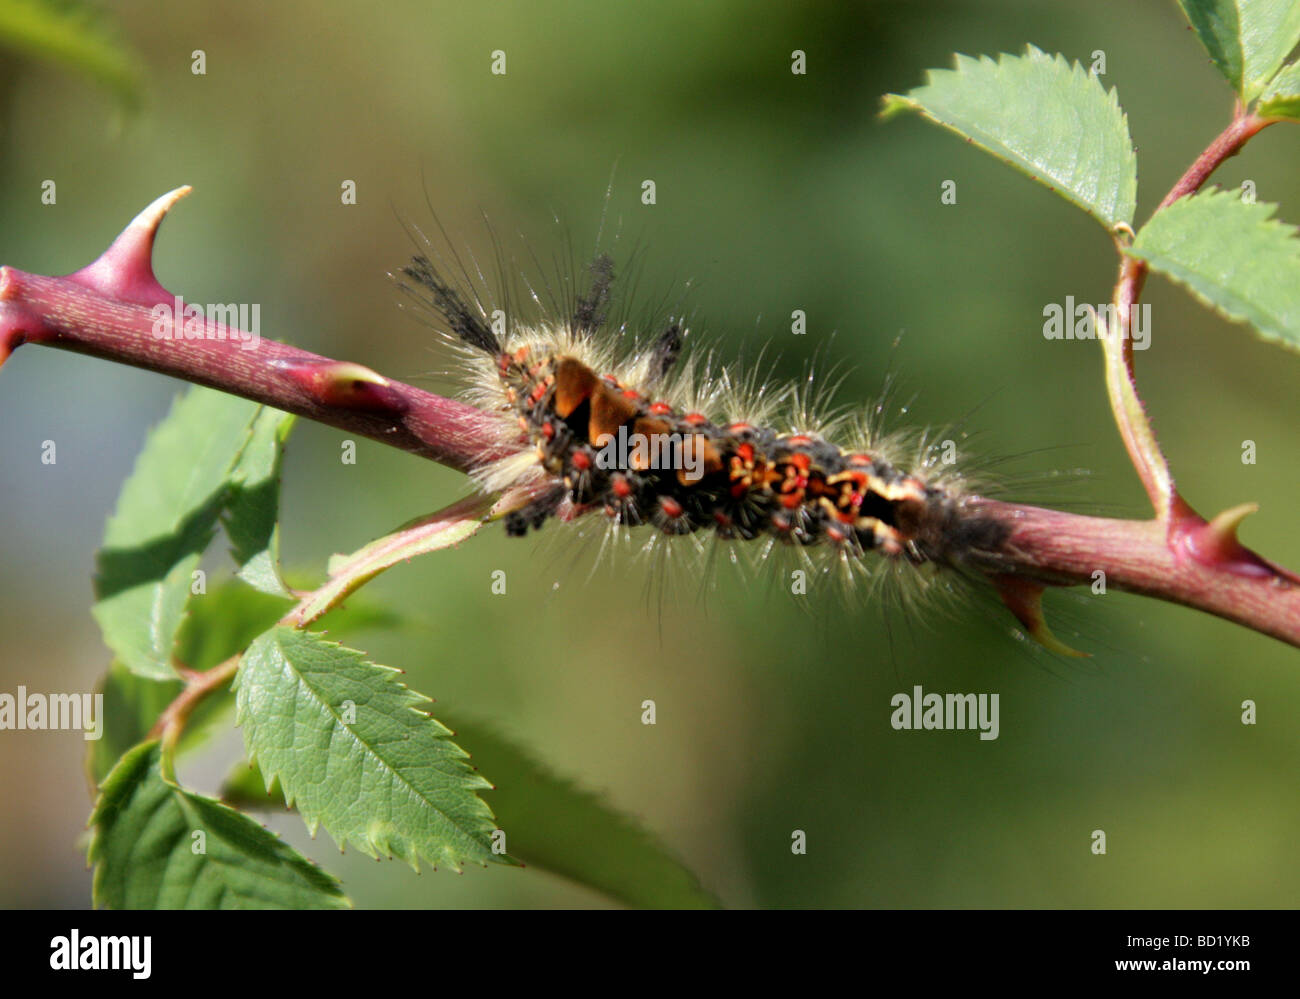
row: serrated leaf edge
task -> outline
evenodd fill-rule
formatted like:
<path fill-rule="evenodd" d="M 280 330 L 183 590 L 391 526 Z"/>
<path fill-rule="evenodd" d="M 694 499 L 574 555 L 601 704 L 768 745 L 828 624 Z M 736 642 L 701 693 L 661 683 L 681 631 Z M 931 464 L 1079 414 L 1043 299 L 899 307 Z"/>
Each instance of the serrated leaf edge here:
<path fill-rule="evenodd" d="M 324 816 L 308 813 L 298 806 L 296 796 L 292 795 L 281 773 L 267 768 L 257 756 L 245 729 L 245 753 L 250 762 L 256 762 L 267 780 L 274 781 L 278 776 L 286 805 L 295 809 L 314 838 L 322 826 L 343 853 L 349 842 L 368 856 L 378 858 L 381 849 L 392 860 L 392 853 L 371 837 L 338 836 Z M 444 740 L 454 752 L 452 759 L 464 762 L 472 759 L 471 755 L 452 740 L 454 732 L 416 704 L 434 704 L 433 699 L 411 688 L 399 680 L 391 681 L 412 699 L 403 706 L 437 728 L 436 737 Z M 400 856 L 418 873 L 420 857 L 430 862 L 436 871 L 441 861 L 459 874 L 463 863 L 488 868 L 487 862 L 445 852 L 441 857 L 435 857 L 411 845 L 412 849 Z M 342 650 L 355 656 L 365 665 L 393 674 L 403 674 L 401 669 L 374 662 L 361 651 L 328 639 L 321 632 L 299 632 L 308 635 L 322 645 Z M 490 789 L 494 786 L 471 765 L 463 776 L 467 779 L 466 792 Z M 456 828 L 462 828 L 446 812 L 412 787 L 411 793 L 444 817 Z M 392 766 L 377 756 L 367 744 L 358 738 L 357 742 L 370 755 L 380 761 L 386 771 L 394 772 Z M 241 701 L 237 700 L 236 725 L 242 726 L 246 720 L 246 714 Z M 495 823 L 496 818 L 487 802 L 474 794 L 487 813 L 485 818 Z M 341 726 L 351 731 L 327 702 L 321 702 Z M 232 684 L 232 690 L 238 691 L 243 674 L 243 662 Z M 493 858 L 503 863 L 518 862 L 505 855 Z M 471 839 L 476 836 L 472 831 L 461 829 Z M 265 633 L 252 642 L 249 647 L 266 637 Z M 271 633 L 280 631 L 282 626 L 276 626 Z"/>

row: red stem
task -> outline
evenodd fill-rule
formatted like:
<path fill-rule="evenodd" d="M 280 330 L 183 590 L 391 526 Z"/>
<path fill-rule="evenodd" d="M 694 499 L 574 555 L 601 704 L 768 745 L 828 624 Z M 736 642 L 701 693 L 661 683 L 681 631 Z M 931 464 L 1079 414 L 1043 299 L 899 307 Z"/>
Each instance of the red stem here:
<path fill-rule="evenodd" d="M 153 278 L 150 257 L 156 227 L 183 190 L 160 199 L 143 212 L 93 265 L 65 278 L 46 277 L 0 267 L 0 363 L 22 342 L 43 343 L 157 371 L 235 394 L 415 453 L 463 471 L 505 452 L 497 416 L 380 376 L 358 365 L 335 361 L 264 338 L 247 350 L 238 331 L 216 326 L 217 339 L 158 339 L 151 307 L 174 300 Z M 1018 582 L 998 584 L 1010 606 L 1038 638 L 1049 637 L 1036 612 L 1035 584 L 1090 583 L 1095 570 L 1105 571 L 1109 586 L 1197 607 L 1300 647 L 1300 579 L 1243 548 L 1235 539 L 1236 516 L 1207 524 L 1189 511 L 1178 511 L 1186 530 L 1166 537 L 1161 523 L 1108 520 L 970 498 L 971 509 L 1004 523 L 1011 531 L 1007 554 L 990 570 Z M 181 699 L 185 705 L 207 688 L 199 683 Z"/>
<path fill-rule="evenodd" d="M 35 342 L 139 367 L 231 393 L 417 454 L 465 472 L 481 460 L 500 435 L 486 430 L 494 421 L 474 407 L 409 386 L 388 381 L 356 383 L 355 374 L 374 377 L 367 369 L 346 365 L 274 340 L 260 339 L 254 349 L 245 349 L 238 341 L 198 340 L 159 340 L 152 335 L 152 316 L 145 306 L 114 301 L 63 278 L 40 276 L 5 267 L 0 268 L 0 360 L 23 342 Z M 348 385 L 335 385 L 336 398 L 325 398 L 330 374 L 337 372 Z M 353 395 L 350 401 L 338 392 L 345 388 Z"/>
<path fill-rule="evenodd" d="M 154 309 L 163 305 L 178 315 L 177 330 L 185 303 L 165 290 L 153 276 L 151 256 L 157 229 L 169 209 L 191 189 L 181 188 L 156 200 L 138 216 L 93 264 L 67 277 L 49 277 L 0 266 L 0 365 L 19 344 L 35 342 L 136 366 L 237 395 L 417 454 L 462 471 L 504 454 L 494 418 L 474 407 L 383 378 L 363 366 L 335 361 L 298 348 L 219 325 L 209 329 L 221 337 L 191 339 L 158 337 Z"/>
<path fill-rule="evenodd" d="M 1280 120 L 1259 117 L 1238 106 L 1231 123 L 1197 158 L 1159 204 L 1157 212 L 1180 198 L 1196 192 L 1222 163 L 1238 153 L 1248 140 L 1264 128 Z"/>
<path fill-rule="evenodd" d="M 1180 518 L 1188 514 L 1197 522 L 1204 523 L 1178 495 L 1173 477 L 1142 409 L 1140 413 L 1129 412 L 1123 401 L 1113 394 L 1121 387 L 1112 384 L 1112 404 L 1120 433 L 1139 477 L 1159 518 L 1170 522 L 1171 531 L 1178 529 Z M 1257 117 L 1239 105 L 1230 124 L 1197 158 L 1159 204 L 1157 212 L 1183 197 L 1195 193 L 1224 161 L 1237 154 L 1250 138 L 1276 120 Z M 1131 315 L 1140 297 L 1148 271 L 1146 261 L 1125 254 L 1121 245 L 1121 262 L 1113 299 L 1120 331 L 1132 330 Z M 1119 346 L 1127 388 L 1139 407 L 1143 407 L 1136 389 L 1132 337 L 1123 336 Z"/>
<path fill-rule="evenodd" d="M 1096 571 L 1105 572 L 1105 587 L 1166 600 L 1213 614 L 1300 648 L 1300 578 L 1238 546 L 1243 556 L 1235 562 L 1186 544 L 1170 544 L 1165 527 L 1159 520 L 1135 521 L 1081 516 L 1048 509 L 977 499 L 971 508 L 1012 528 L 1008 543 L 1019 574 L 1062 585 L 1092 585 Z"/>

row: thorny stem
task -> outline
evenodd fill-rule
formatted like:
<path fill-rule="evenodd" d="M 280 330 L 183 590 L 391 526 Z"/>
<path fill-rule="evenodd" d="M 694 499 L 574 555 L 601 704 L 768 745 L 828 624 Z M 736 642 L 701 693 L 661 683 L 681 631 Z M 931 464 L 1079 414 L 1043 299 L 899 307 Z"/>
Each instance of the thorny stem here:
<path fill-rule="evenodd" d="M 239 668 L 240 656 L 236 655 L 205 671 L 183 671 L 185 686 L 159 717 L 149 734 L 149 739 L 161 737 L 165 756 L 170 755 L 190 715 L 200 702 L 212 693 L 231 682 Z"/>
<path fill-rule="evenodd" d="M 231 332 L 229 339 L 182 339 L 178 314 L 176 339 L 155 337 L 151 307 L 162 304 L 173 310 L 176 300 L 153 276 L 151 258 L 155 232 L 168 210 L 191 190 L 185 186 L 162 197 L 146 208 L 95 263 L 67 277 L 47 277 L 0 266 L 0 365 L 21 343 L 41 343 L 140 367 L 231 393 L 408 451 L 462 471 L 504 452 L 489 428 L 495 425 L 489 415 L 462 403 L 385 379 L 364 366 L 335 361 L 279 342 Z"/>
<path fill-rule="evenodd" d="M 1246 505 L 1225 511 L 1208 523 L 1180 495 L 1137 390 L 1133 359 L 1132 320 L 1148 271 L 1146 262 L 1125 253 L 1126 243 L 1117 238 L 1121 261 L 1113 298 L 1114 316 L 1118 329 L 1111 329 L 1098 317 L 1104 354 L 1107 390 L 1122 439 L 1155 511 L 1155 520 L 1126 532 L 1103 527 L 1094 540 L 1124 555 L 1107 573 L 1109 581 L 1132 591 L 1187 603 L 1296 644 L 1300 630 L 1297 599 L 1298 576 L 1253 554 L 1237 541 L 1236 526 L 1257 507 Z M 1278 119 L 1260 118 L 1238 102 L 1230 125 L 1202 152 L 1160 202 L 1156 212 L 1197 191 L 1223 162 L 1238 153 L 1250 138 Z M 1189 559 L 1217 572 L 1200 582 L 1182 578 Z M 1081 540 L 1073 531 L 1062 537 L 1066 547 L 1051 561 L 1060 564 Z M 1035 535 L 1020 541 L 1055 551 L 1050 535 Z M 1262 591 L 1245 579 L 1262 580 L 1273 589 Z M 1134 551 L 1143 552 L 1140 561 L 1131 561 Z"/>
<path fill-rule="evenodd" d="M 1193 545 L 1170 545 L 1164 524 L 1158 520 L 1138 521 L 1091 517 L 979 498 L 971 504 L 978 513 L 992 517 L 1012 529 L 1007 544 L 1013 551 L 1018 573 L 1050 585 L 1094 584 L 1097 570 L 1102 570 L 1106 587 L 1177 603 L 1219 616 L 1295 646 L 1300 646 L 1300 577 L 1262 559 L 1232 539 L 1233 547 L 1223 551 L 1199 550 Z M 1232 533 L 1218 526 L 1219 518 L 1205 529 L 1209 535 Z M 1245 515 L 1241 508 L 1228 514 Z"/>
<path fill-rule="evenodd" d="M 1147 262 L 1127 254 L 1123 243 L 1117 241 L 1121 262 L 1113 296 L 1114 314 L 1119 328 L 1101 336 L 1106 362 L 1106 384 L 1119 430 L 1134 466 L 1153 506 L 1157 519 L 1176 530 L 1186 514 L 1204 523 L 1180 498 L 1166 460 L 1160 449 L 1137 391 L 1133 360 L 1132 320 L 1148 271 Z M 1259 118 L 1238 104 L 1232 122 L 1197 158 L 1159 204 L 1157 212 L 1183 197 L 1195 193 L 1222 163 L 1239 152 L 1248 140 L 1276 119 Z"/>
<path fill-rule="evenodd" d="M 161 339 L 155 336 L 151 306 L 175 301 L 152 275 L 151 255 L 156 229 L 170 207 L 190 190 L 184 187 L 150 204 L 94 264 L 68 277 L 46 277 L 0 266 L 0 364 L 20 344 L 31 342 L 68 349 L 180 377 L 380 441 L 464 471 L 503 451 L 495 416 L 381 376 L 359 365 L 332 360 L 264 338 L 246 350 L 247 335 L 230 330 L 226 339 Z M 1229 511 L 1208 524 L 1192 513 L 1178 536 L 1163 537 L 1162 522 L 1107 520 L 974 498 L 966 502 L 1009 529 L 1008 557 L 1000 561 L 996 572 L 1017 582 L 1003 591 L 1009 606 L 1038 638 L 1037 596 L 1042 586 L 1090 583 L 1097 569 L 1106 573 L 1109 586 L 1198 608 L 1300 647 L 1300 579 L 1238 544 L 1234 529 L 1244 510 Z M 483 514 L 482 506 L 460 504 L 408 526 L 410 546 L 379 541 L 346 560 L 320 589 L 304 596 L 284 623 L 304 627 L 371 575 L 406 557 L 455 542 Z M 235 658 L 205 673 L 190 675 L 184 692 L 160 719 L 157 731 L 174 739 L 193 705 L 233 677 L 239 662 Z M 1239 125 L 1235 140 L 1215 141 L 1222 149 L 1184 182 L 1194 186 L 1262 124 Z M 1125 303 L 1131 308 L 1141 283 L 1141 270 L 1129 270 Z M 512 504 L 507 496 L 494 508 L 497 513 Z"/>

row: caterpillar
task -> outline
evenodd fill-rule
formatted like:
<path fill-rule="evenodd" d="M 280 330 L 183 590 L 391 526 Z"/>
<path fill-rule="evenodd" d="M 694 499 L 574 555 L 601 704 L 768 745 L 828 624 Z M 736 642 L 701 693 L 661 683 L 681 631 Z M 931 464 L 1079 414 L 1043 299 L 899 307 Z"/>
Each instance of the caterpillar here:
<path fill-rule="evenodd" d="M 723 543 L 785 546 L 838 563 L 851 573 L 871 574 L 870 560 L 994 577 L 1005 561 L 1008 527 L 977 512 L 968 480 L 935 457 L 932 446 L 908 447 L 906 437 L 876 434 L 869 419 L 816 412 L 795 386 L 773 391 L 681 360 L 687 329 L 670 320 L 645 347 L 628 346 L 626 323 L 614 334 L 606 328 L 615 266 L 607 253 L 595 257 L 588 286 L 569 303 L 566 313 L 530 325 L 485 306 L 463 266 L 470 302 L 425 252 L 418 254 L 395 276 L 404 291 L 435 318 L 438 330 L 459 350 L 469 369 L 468 401 L 500 417 L 501 441 L 510 445 L 508 456 L 485 461 L 470 473 L 480 488 L 493 494 L 520 488 L 533 498 L 504 517 L 507 534 L 520 537 L 554 519 L 567 521 L 589 513 L 604 515 L 614 528 L 656 531 L 669 536 L 712 534 Z M 1020 592 L 998 586 L 1001 595 L 1036 640 L 1053 647 L 1035 599 L 1026 614 Z"/>

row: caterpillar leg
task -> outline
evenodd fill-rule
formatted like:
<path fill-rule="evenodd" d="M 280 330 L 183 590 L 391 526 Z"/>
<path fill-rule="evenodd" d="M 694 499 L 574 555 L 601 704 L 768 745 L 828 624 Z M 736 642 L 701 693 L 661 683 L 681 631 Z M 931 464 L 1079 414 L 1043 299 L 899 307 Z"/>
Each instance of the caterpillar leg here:
<path fill-rule="evenodd" d="M 519 510 L 512 512 L 505 517 L 506 534 L 513 537 L 524 536 L 530 527 L 535 530 L 539 529 L 546 520 L 553 515 L 568 494 L 568 488 L 558 487 L 547 492 Z"/>

